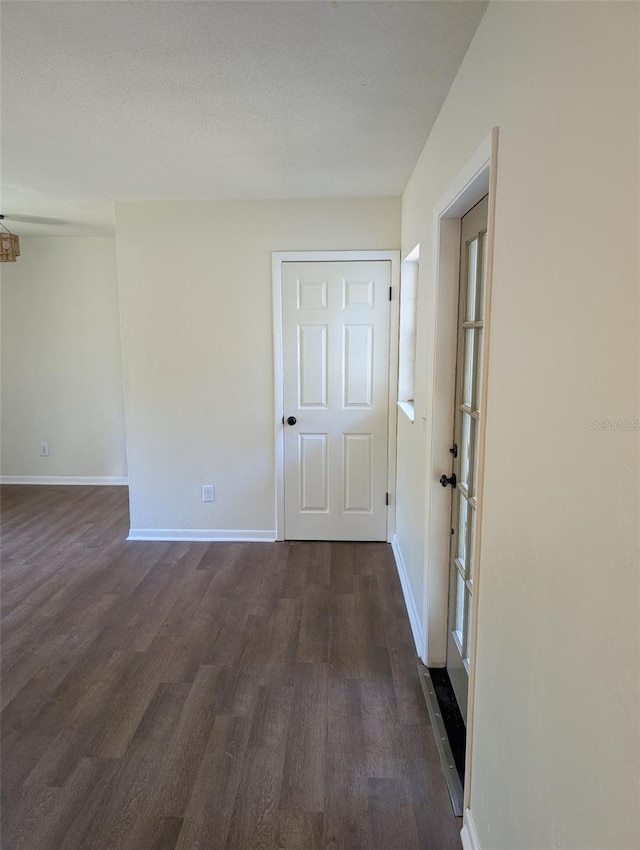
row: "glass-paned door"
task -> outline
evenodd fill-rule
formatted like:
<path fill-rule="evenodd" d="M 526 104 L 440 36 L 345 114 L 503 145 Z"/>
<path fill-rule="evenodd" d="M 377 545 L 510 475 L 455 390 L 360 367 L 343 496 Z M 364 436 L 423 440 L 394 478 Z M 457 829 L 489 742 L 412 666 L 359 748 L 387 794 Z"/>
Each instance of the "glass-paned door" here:
<path fill-rule="evenodd" d="M 482 354 L 484 327 L 485 282 L 486 274 L 488 197 L 485 197 L 462 218 L 461 226 L 460 288 L 459 292 L 458 331 L 454 429 L 454 471 L 458 485 L 452 490 L 452 505 L 447 670 L 463 719 L 466 724 L 474 580 L 474 556 L 478 499 L 477 484 L 478 445 L 482 380 Z"/>

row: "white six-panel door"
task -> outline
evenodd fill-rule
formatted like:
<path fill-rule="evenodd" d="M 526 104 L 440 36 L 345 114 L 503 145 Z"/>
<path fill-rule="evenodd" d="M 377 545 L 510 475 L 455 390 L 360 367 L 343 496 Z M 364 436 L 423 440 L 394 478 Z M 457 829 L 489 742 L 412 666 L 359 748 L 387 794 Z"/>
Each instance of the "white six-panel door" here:
<path fill-rule="evenodd" d="M 342 262 L 283 262 L 282 270 L 283 348 L 284 374 L 284 530 L 286 539 L 361 540 L 386 540 L 387 523 L 386 497 L 389 358 L 389 309 L 390 261 Z"/>

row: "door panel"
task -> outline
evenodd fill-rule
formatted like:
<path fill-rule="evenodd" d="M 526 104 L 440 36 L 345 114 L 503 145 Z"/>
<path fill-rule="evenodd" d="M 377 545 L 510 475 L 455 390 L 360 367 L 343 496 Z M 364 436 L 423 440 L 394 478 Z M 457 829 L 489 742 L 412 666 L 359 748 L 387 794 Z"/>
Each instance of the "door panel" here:
<path fill-rule="evenodd" d="M 282 267 L 283 311 L 285 505 L 285 535 L 286 539 L 386 540 L 387 449 L 389 356 L 389 311 L 390 261 L 361 262 L 285 262 Z M 292 426 L 285 421 L 292 416 L 296 421 Z"/>
<path fill-rule="evenodd" d="M 326 513 L 328 509 L 328 480 L 327 457 L 327 434 L 298 434 L 298 455 L 300 467 L 300 484 L 299 488 L 300 500 L 299 510 L 305 512 L 321 512 Z"/>
<path fill-rule="evenodd" d="M 373 395 L 373 325 L 346 325 L 344 329 L 344 408 L 357 407 L 371 407 Z"/>
<path fill-rule="evenodd" d="M 327 325 L 299 325 L 298 331 L 299 390 L 298 401 L 300 408 L 318 407 L 327 408 Z"/>
<path fill-rule="evenodd" d="M 373 442 L 371 434 L 344 434 L 344 508 L 346 512 L 359 512 L 370 513 L 372 509 L 373 499 L 372 487 L 373 483 Z"/>
<path fill-rule="evenodd" d="M 477 502 L 477 453 L 480 413 L 482 352 L 484 319 L 484 293 L 486 266 L 486 236 L 488 200 L 485 196 L 461 221 L 461 242 L 456 383 L 454 421 L 454 443 L 457 447 L 454 463 L 457 485 L 452 494 L 452 530 L 450 562 L 449 617 L 447 652 L 447 669 L 463 720 L 466 724 L 467 710 L 470 645 Z"/>
<path fill-rule="evenodd" d="M 327 306 L 327 285 L 325 281 L 316 282 L 310 281 L 298 281 L 298 307 L 305 309 L 325 309 Z"/>

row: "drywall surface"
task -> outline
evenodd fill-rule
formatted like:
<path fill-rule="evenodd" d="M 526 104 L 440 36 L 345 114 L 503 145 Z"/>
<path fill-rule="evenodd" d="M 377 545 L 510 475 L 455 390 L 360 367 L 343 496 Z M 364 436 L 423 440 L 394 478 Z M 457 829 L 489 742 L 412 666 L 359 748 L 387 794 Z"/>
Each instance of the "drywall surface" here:
<path fill-rule="evenodd" d="M 424 421 L 421 417 L 422 409 L 416 409 L 413 423 L 400 411 L 398 415 L 396 521 L 396 543 L 401 552 L 407 575 L 410 591 L 416 610 L 423 613 L 425 586 L 424 577 L 424 481 L 425 460 Z M 420 654 L 422 647 L 416 647 Z"/>
<path fill-rule="evenodd" d="M 639 744 L 639 366 L 638 3 L 491 3 L 403 196 L 403 252 L 421 244 L 416 411 L 427 404 L 433 384 L 433 207 L 495 125 L 500 127 L 486 445 L 486 467 L 478 622 L 477 672 L 469 803 L 482 850 L 625 849 L 640 847 L 638 796 Z M 417 426 L 399 428 L 398 537 L 419 600 L 425 571 L 413 535 L 430 533 L 408 514 L 408 505 L 425 502 L 425 480 L 435 481 L 441 459 L 431 456 L 427 435 Z M 426 458 L 426 469 L 407 463 L 406 457 Z"/>
<path fill-rule="evenodd" d="M 1 471 L 4 476 L 121 478 L 126 475 L 123 391 L 114 239 L 110 237 L 22 237 L 19 261 L 2 266 L 2 432 Z M 40 457 L 40 442 L 49 444 L 49 457 Z"/>
<path fill-rule="evenodd" d="M 274 401 L 272 309 L 272 251 L 298 250 L 396 249 L 399 243 L 400 199 L 293 201 L 135 202 L 116 204 L 116 236 L 124 362 L 132 529 L 205 529 L 273 532 L 275 528 Z M 215 485 L 216 501 L 202 503 L 202 484 Z"/>

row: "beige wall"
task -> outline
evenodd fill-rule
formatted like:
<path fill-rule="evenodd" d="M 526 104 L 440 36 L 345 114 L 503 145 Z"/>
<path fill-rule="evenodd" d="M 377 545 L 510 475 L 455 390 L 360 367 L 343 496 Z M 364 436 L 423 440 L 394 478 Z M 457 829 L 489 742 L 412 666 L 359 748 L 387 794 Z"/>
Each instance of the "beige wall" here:
<path fill-rule="evenodd" d="M 293 250 L 395 249 L 399 245 L 400 199 L 361 199 L 357 200 L 127 203 L 116 205 L 116 228 L 126 399 L 132 529 L 202 529 L 274 532 L 275 526 L 274 410 L 271 251 Z M 207 482 L 216 486 L 216 502 L 207 505 L 201 501 L 201 486 Z"/>
<path fill-rule="evenodd" d="M 597 430 L 593 421 L 639 421 L 638 268 L 638 3 L 491 3 L 403 197 L 403 251 L 422 243 L 416 409 L 430 399 L 433 291 L 432 232 L 434 205 L 495 124 L 500 127 L 481 578 L 479 593 L 477 676 L 470 805 L 482 850 L 549 850 L 553 848 L 635 848 L 640 846 L 638 827 L 639 712 L 639 432 L 633 429 Z M 425 455 L 424 433 L 405 422 L 400 425 L 399 489 L 411 503 L 425 502 L 425 475 L 402 458 Z M 398 516 L 398 533 L 416 595 L 422 591 L 418 522 Z M 427 476 L 437 472 L 427 456 Z"/>
<path fill-rule="evenodd" d="M 3 476 L 45 476 L 119 478 L 126 475 L 126 462 L 121 362 L 114 239 L 106 237 L 31 237 L 21 239 L 21 256 L 16 263 L 2 265 L 2 436 L 1 467 Z M 50 456 L 44 459 L 38 455 L 41 440 L 49 443 Z"/>
<path fill-rule="evenodd" d="M 471 784 L 471 810 L 482 850 L 638 848 L 639 703 L 639 434 L 636 429 L 598 430 L 593 421 L 639 421 L 639 380 L 638 3 L 491 3 L 408 185 L 403 200 L 403 251 L 422 244 L 416 409 L 428 403 L 432 381 L 430 312 L 434 303 L 432 227 L 434 205 L 494 126 L 500 127 L 483 530 L 479 600 L 476 697 Z M 406 458 L 427 456 L 423 429 L 403 421 L 399 433 L 399 505 L 425 503 L 425 478 L 440 472 L 429 455 L 426 472 Z M 420 523 L 407 512 L 398 517 L 398 533 L 416 598 L 424 592 Z"/>

